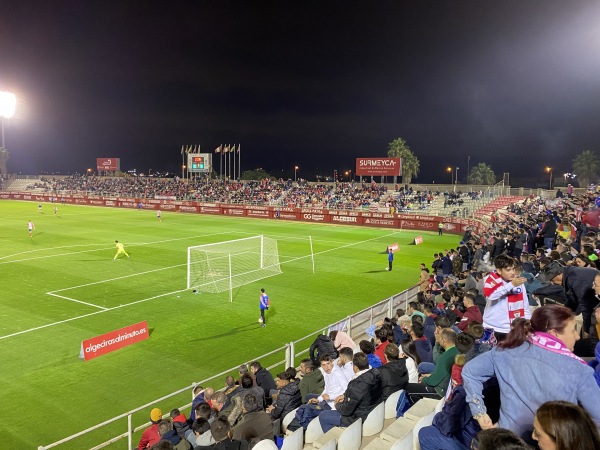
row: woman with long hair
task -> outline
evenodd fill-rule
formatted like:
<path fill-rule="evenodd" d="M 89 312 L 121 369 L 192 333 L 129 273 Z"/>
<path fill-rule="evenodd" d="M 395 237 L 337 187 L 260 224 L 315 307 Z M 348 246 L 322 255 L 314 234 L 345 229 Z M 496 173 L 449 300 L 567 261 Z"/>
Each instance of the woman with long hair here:
<path fill-rule="evenodd" d="M 600 436 L 596 425 L 588 413 L 578 405 L 563 401 L 552 401 L 543 403 L 537 411 L 534 420 L 534 430 L 532 436 L 541 450 L 600 450 Z"/>
<path fill-rule="evenodd" d="M 482 394 L 484 382 L 495 376 L 499 385 L 501 402 L 498 426 L 512 430 L 524 439 L 530 439 L 534 414 L 538 407 L 547 401 L 562 400 L 581 404 L 595 420 L 600 420 L 600 391 L 593 377 L 593 369 L 573 353 L 574 344 L 579 338 L 573 313 L 570 309 L 560 305 L 546 305 L 535 310 L 530 320 L 521 320 L 516 322 L 505 340 L 489 352 L 482 354 L 467 363 L 463 371 L 464 384 L 470 409 L 483 430 L 495 426 L 487 413 Z"/>
<path fill-rule="evenodd" d="M 419 374 L 417 368 L 420 363 L 421 363 L 421 359 L 417 351 L 415 344 L 409 339 L 404 339 L 401 343 L 401 348 L 400 357 L 405 359 L 407 369 L 409 377 L 409 383 L 418 383 Z"/>

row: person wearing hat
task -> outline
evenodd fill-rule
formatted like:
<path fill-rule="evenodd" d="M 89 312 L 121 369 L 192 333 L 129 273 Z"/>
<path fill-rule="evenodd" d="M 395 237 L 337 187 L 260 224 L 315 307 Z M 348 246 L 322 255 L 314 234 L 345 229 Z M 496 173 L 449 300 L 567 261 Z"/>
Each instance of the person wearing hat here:
<path fill-rule="evenodd" d="M 583 322 L 582 337 L 586 338 L 590 330 L 593 309 L 600 303 L 594 289 L 595 278 L 600 273 L 597 269 L 591 268 L 568 266 L 562 266 L 558 261 L 553 261 L 544 267 L 543 271 L 546 278 L 551 284 L 555 285 L 562 286 L 565 292 L 566 300 L 565 306 L 569 307 L 577 314 L 582 313 Z"/>
<path fill-rule="evenodd" d="M 158 424 L 162 418 L 162 412 L 160 408 L 155 408 L 151 410 L 150 417 L 152 425 L 144 431 L 138 445 L 137 449 L 140 450 L 149 449 L 155 444 L 159 442 L 161 438 L 159 434 L 158 428 Z"/>

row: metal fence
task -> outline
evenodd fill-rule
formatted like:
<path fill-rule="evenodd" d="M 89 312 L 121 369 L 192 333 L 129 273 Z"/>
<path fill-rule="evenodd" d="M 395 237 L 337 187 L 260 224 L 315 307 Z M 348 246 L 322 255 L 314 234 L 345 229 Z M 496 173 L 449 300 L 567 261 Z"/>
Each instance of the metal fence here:
<path fill-rule="evenodd" d="M 356 340 L 364 336 L 366 328 L 384 318 L 393 316 L 397 308 L 406 309 L 407 304 L 415 299 L 419 289 L 416 285 L 326 327 L 255 358 L 250 361 L 260 360 L 268 371 L 277 368 L 297 367 L 296 361 L 304 358 L 317 335 L 333 330 L 343 330 Z M 89 448 L 95 450 L 104 448 L 123 440 L 127 441 L 127 449 L 134 448 L 134 434 L 150 426 L 152 422 L 145 422 L 137 426 L 133 427 L 133 416 L 141 412 L 147 413 L 148 408 L 154 407 L 161 402 L 177 398 L 182 395 L 191 393 L 198 384 L 203 385 L 220 380 L 225 376 L 236 373 L 239 366 L 235 366 L 199 382 L 184 387 L 174 392 L 159 398 L 120 415 L 93 426 L 53 443 L 38 447 L 38 450 L 47 450 L 69 443 L 74 444 L 77 439 L 85 437 L 95 431 L 105 429 L 111 425 L 116 424 L 126 431 Z M 191 407 L 191 401 L 182 405 L 179 409 L 183 410 Z M 76 448 L 86 448 L 79 443 Z M 269 364 L 263 364 L 267 360 Z"/>

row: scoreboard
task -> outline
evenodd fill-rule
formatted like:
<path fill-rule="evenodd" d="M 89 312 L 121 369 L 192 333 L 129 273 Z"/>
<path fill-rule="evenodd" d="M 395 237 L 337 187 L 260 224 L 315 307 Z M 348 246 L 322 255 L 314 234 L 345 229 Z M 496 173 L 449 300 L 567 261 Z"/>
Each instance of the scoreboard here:
<path fill-rule="evenodd" d="M 209 153 L 197 153 L 195 154 L 191 153 L 187 155 L 188 157 L 188 161 L 187 168 L 188 172 L 199 173 L 207 173 L 211 171 L 212 165 L 212 155 Z"/>

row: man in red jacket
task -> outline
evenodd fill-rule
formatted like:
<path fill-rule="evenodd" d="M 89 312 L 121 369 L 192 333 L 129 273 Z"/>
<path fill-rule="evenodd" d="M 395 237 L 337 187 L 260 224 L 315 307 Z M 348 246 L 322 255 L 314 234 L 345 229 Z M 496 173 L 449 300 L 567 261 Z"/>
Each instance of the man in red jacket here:
<path fill-rule="evenodd" d="M 456 315 L 461 319 L 457 326 L 461 331 L 465 331 L 467 328 L 470 322 L 475 321 L 481 324 L 483 321 L 481 312 L 478 306 L 475 305 L 475 297 L 471 294 L 468 293 L 464 295 L 463 301 L 465 308 L 464 313 L 457 309 L 452 304 L 451 308 Z"/>
<path fill-rule="evenodd" d="M 143 432 L 142 436 L 138 445 L 138 450 L 150 449 L 153 445 L 159 442 L 161 438 L 158 432 L 158 424 L 162 418 L 162 411 L 158 408 L 153 408 L 150 414 L 152 425 Z"/>

